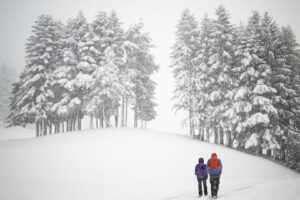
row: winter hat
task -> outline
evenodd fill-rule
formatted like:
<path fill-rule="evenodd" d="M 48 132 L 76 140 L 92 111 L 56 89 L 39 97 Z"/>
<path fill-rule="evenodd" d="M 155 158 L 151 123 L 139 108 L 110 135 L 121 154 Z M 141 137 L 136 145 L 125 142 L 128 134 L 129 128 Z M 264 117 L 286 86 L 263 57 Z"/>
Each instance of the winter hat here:
<path fill-rule="evenodd" d="M 200 164 L 204 163 L 204 159 L 202 158 L 203 157 L 199 158 L 199 164 Z"/>
<path fill-rule="evenodd" d="M 217 154 L 216 153 L 212 153 L 211 156 L 212 159 L 213 157 L 217 158 Z"/>

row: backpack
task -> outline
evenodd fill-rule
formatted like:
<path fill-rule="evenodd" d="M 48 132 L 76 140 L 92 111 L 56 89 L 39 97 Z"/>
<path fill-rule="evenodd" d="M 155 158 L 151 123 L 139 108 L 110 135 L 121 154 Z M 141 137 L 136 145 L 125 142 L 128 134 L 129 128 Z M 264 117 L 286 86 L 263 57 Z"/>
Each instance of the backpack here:
<path fill-rule="evenodd" d="M 220 162 L 218 158 L 211 158 L 209 161 L 208 165 L 210 166 L 207 166 L 211 169 L 220 169 Z"/>
<path fill-rule="evenodd" d="M 206 165 L 204 164 L 198 164 L 196 169 L 196 173 L 197 177 L 202 178 L 206 178 L 207 176 L 207 172 Z"/>

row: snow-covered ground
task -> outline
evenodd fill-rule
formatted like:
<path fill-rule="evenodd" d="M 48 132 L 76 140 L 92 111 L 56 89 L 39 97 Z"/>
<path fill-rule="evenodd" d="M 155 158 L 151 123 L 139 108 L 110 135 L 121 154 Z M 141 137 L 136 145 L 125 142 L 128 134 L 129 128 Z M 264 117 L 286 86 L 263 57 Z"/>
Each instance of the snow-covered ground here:
<path fill-rule="evenodd" d="M 20 127 L 8 128 L 0 127 L 0 141 L 6 140 L 21 139 L 29 138 L 33 138 L 35 137 L 35 133 L 34 130 L 27 128 Z"/>
<path fill-rule="evenodd" d="M 207 160 L 212 152 L 216 152 L 222 160 L 224 166 L 219 193 L 219 199 L 238 200 L 285 200 L 295 200 L 300 198 L 300 175 L 288 169 L 264 159 L 238 152 L 224 147 L 200 142 L 181 135 L 176 135 L 159 132 L 136 129 L 108 129 L 86 130 L 79 132 L 67 133 L 29 139 L 8 140 L 0 142 L 0 199 L 7 200 L 118 200 L 186 200 L 197 199 L 197 183 L 194 173 L 194 167 L 200 155 Z M 16 132 L 23 130 L 14 128 L 9 131 Z M 1 130 L 0 134 L 5 134 L 7 130 Z"/>

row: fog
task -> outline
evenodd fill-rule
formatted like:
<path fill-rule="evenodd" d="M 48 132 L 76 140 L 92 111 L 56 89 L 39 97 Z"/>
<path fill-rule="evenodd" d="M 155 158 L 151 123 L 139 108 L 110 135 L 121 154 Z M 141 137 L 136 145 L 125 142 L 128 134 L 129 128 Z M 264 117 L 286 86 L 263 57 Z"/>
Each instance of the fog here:
<path fill-rule="evenodd" d="M 73 0 L 0 0 L 0 64 L 6 62 L 8 66 L 12 66 L 21 69 L 24 67 L 25 63 L 24 59 L 25 55 L 24 45 L 31 32 L 31 27 L 39 14 L 49 14 L 65 23 L 67 19 L 76 15 L 79 10 L 82 10 L 90 23 L 99 11 L 106 11 L 115 10 L 118 16 L 123 23 L 124 29 L 132 24 L 142 20 L 145 25 L 145 31 L 149 32 L 155 46 L 152 51 L 155 57 L 156 63 L 160 66 L 160 70 L 153 76 L 154 80 L 158 83 L 156 91 L 156 100 L 158 104 L 157 111 L 158 115 L 156 119 L 148 124 L 148 128 L 170 132 L 184 132 L 181 122 L 184 117 L 184 113 L 178 113 L 176 116 L 172 108 L 173 102 L 171 101 L 174 84 L 170 67 L 170 48 L 174 42 L 174 37 L 175 27 L 181 13 L 184 8 L 189 8 L 197 17 L 199 21 L 206 12 L 210 17 L 214 17 L 215 10 L 219 4 L 223 4 L 230 13 L 232 23 L 246 22 L 252 11 L 255 10 L 262 12 L 268 11 L 272 17 L 276 20 L 279 25 L 291 25 L 299 42 L 300 34 L 299 17 L 300 1 L 296 0 L 235 0 L 155 0 L 148 1 L 134 0 Z"/>

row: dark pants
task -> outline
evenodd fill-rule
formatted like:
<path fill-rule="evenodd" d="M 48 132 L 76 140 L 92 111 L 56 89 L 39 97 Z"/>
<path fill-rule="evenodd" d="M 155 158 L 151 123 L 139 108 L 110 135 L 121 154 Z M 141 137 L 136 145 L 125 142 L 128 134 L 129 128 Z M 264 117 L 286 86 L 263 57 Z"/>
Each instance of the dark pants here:
<path fill-rule="evenodd" d="M 216 198 L 218 193 L 220 180 L 220 175 L 216 174 L 212 174 L 214 175 L 210 175 L 211 192 L 212 197 L 213 196 L 216 196 Z"/>
<path fill-rule="evenodd" d="M 202 183 L 203 185 L 204 191 L 204 195 L 207 195 L 207 190 L 206 179 L 197 178 L 198 182 L 198 188 L 199 194 L 201 197 L 203 193 L 202 190 Z"/>

